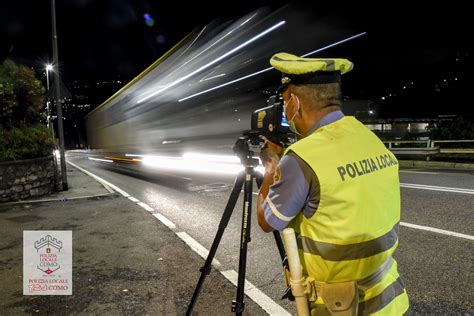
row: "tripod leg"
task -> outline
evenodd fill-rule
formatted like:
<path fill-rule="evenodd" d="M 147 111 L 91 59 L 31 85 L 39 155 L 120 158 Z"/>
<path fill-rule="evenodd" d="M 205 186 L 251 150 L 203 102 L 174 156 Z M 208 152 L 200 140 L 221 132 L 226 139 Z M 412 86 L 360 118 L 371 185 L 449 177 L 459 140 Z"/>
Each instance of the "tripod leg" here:
<path fill-rule="evenodd" d="M 254 174 L 256 181 L 258 189 L 259 187 L 260 189 L 262 182 L 263 184 L 263 175 L 259 172 L 255 172 Z"/>
<path fill-rule="evenodd" d="M 245 279 L 247 255 L 248 242 L 250 242 L 251 219 L 253 184 L 254 173 L 252 168 L 250 171 L 247 167 L 244 185 L 244 201 L 242 218 L 242 222 L 240 246 L 239 267 L 238 274 L 237 295 L 236 299 L 232 304 L 232 312 L 234 312 L 238 315 L 242 315 L 245 306 L 244 299 Z"/>
<path fill-rule="evenodd" d="M 282 239 L 279 231 L 273 231 L 274 238 L 277 245 L 278 250 L 282 261 L 285 259 L 286 255 Z"/>
<path fill-rule="evenodd" d="M 225 229 L 227 226 L 231 216 L 241 192 L 244 181 L 246 175 L 244 172 L 240 172 L 235 181 L 233 189 L 229 198 L 221 219 L 218 230 L 216 234 L 212 245 L 209 251 L 209 253 L 204 265 L 200 270 L 201 275 L 197 284 L 190 303 L 189 303 L 186 315 L 190 316 L 202 286 L 206 277 L 211 271 L 211 265 L 220 242 Z"/>

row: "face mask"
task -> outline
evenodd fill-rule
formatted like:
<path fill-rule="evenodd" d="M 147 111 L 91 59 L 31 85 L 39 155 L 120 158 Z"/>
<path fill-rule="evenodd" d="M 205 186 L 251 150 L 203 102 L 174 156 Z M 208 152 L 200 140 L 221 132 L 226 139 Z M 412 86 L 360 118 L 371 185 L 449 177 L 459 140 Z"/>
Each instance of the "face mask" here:
<path fill-rule="evenodd" d="M 290 130 L 291 131 L 296 134 L 301 136 L 301 135 L 298 131 L 294 122 L 295 121 L 293 121 L 300 107 L 300 103 L 298 98 L 296 98 L 297 100 L 298 109 L 295 112 L 291 119 L 287 120 Z M 292 99 L 294 95 L 292 93 L 290 98 L 286 104 L 284 104 L 284 109 L 285 115 L 287 118 L 286 111 L 287 105 L 289 104 Z"/>

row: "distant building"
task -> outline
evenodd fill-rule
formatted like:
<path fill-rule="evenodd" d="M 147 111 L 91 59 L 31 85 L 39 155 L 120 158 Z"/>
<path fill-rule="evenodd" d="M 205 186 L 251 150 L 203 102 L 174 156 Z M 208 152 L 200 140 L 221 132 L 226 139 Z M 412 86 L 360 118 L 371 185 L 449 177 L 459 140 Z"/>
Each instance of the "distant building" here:
<path fill-rule="evenodd" d="M 345 114 L 354 116 L 366 125 L 370 129 L 385 139 L 398 139 L 409 136 L 412 138 L 421 138 L 428 137 L 430 129 L 436 128 L 441 121 L 450 121 L 456 118 L 459 115 L 434 115 L 431 117 L 418 117 L 414 118 L 404 117 L 385 118 L 380 116 L 380 105 L 371 100 L 357 99 L 349 99 L 346 97 L 344 101 L 343 110 Z"/>
<path fill-rule="evenodd" d="M 67 149 L 81 149 L 87 147 L 87 142 L 85 128 L 85 115 L 91 111 L 96 106 L 100 104 L 116 91 L 123 85 L 121 80 L 102 80 L 96 82 L 74 81 L 65 84 L 61 83 L 61 92 L 64 97 L 62 105 L 64 124 L 65 145 Z M 53 123 L 56 117 L 56 109 L 53 105 L 52 112 Z"/>

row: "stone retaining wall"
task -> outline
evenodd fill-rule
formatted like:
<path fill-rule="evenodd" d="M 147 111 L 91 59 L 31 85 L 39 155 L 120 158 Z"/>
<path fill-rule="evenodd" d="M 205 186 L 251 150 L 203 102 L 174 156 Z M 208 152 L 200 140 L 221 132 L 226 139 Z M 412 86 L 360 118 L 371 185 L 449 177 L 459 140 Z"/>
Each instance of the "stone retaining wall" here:
<path fill-rule="evenodd" d="M 56 183 L 54 159 L 51 155 L 50 157 L 6 162 L 0 162 L 0 202 L 5 202 L 23 200 L 32 197 L 45 195 L 54 192 Z"/>

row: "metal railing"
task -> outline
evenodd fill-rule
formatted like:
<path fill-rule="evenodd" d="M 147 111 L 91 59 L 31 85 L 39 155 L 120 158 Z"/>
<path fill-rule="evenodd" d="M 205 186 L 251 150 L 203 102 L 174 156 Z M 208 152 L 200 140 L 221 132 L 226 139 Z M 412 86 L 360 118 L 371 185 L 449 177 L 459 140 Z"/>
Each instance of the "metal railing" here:
<path fill-rule="evenodd" d="M 414 155 L 425 156 L 428 160 L 430 156 L 438 154 L 474 154 L 474 140 L 387 140 L 383 143 L 396 155 Z M 473 143 L 472 147 L 464 148 L 459 147 L 455 147 L 443 148 L 443 144 L 448 144 L 465 143 Z M 421 144 L 421 146 L 413 146 L 413 145 Z"/>
<path fill-rule="evenodd" d="M 431 140 L 432 147 L 434 147 L 436 143 L 442 144 L 449 143 L 471 143 L 473 147 L 463 148 L 442 148 L 440 145 L 440 153 L 451 153 L 456 154 L 458 153 L 467 154 L 471 153 L 474 154 L 474 140 L 433 140 L 432 142 Z"/>

